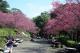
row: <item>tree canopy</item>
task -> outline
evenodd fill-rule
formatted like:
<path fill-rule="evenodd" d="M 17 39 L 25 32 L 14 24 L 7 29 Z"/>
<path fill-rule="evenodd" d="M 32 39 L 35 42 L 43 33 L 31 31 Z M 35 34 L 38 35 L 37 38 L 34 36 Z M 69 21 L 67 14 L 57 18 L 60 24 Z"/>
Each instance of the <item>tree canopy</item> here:
<path fill-rule="evenodd" d="M 45 11 L 46 12 L 42 12 L 41 15 L 38 16 L 33 18 L 33 20 L 39 28 L 42 28 L 44 25 L 46 21 L 47 23 L 47 21 L 50 17 L 49 13 Z"/>
<path fill-rule="evenodd" d="M 0 0 L 0 11 L 4 12 L 8 12 L 9 5 L 8 4 L 5 0 Z"/>
<path fill-rule="evenodd" d="M 45 33 L 50 34 L 59 34 L 60 31 L 64 31 L 69 32 L 71 30 L 77 29 L 78 31 L 80 28 L 80 4 L 78 3 L 67 3 L 63 5 L 61 5 L 54 10 L 54 8 L 52 12 L 51 10 L 52 15 L 57 14 L 56 15 L 56 17 L 52 19 L 48 20 L 48 21 L 45 25 L 44 29 Z M 54 16 L 52 16 L 52 17 L 53 17 Z"/>

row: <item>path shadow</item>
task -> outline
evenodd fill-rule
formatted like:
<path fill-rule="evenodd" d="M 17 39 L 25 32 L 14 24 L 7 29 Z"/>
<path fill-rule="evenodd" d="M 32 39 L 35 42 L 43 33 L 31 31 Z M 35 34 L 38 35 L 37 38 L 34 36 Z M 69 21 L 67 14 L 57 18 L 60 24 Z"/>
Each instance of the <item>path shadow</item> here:
<path fill-rule="evenodd" d="M 44 40 L 36 39 L 38 40 L 32 39 L 34 40 L 30 42 L 32 42 L 42 44 L 49 44 L 48 41 Z"/>
<path fill-rule="evenodd" d="M 46 51 L 46 50 L 39 47 L 40 48 L 33 48 L 35 47 L 31 48 L 33 47 L 29 48 L 30 47 L 27 48 L 23 48 L 23 50 L 25 49 L 27 51 L 22 51 L 22 52 L 27 53 L 31 52 L 29 53 L 35 53 L 33 52 L 38 53 L 45 53 Z"/>

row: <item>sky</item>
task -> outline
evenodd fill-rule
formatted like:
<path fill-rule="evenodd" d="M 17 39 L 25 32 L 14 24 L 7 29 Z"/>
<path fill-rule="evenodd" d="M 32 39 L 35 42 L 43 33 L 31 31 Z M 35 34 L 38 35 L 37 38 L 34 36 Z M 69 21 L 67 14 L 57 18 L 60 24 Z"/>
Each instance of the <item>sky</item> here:
<path fill-rule="evenodd" d="M 10 6 L 10 8 L 16 8 L 21 10 L 25 15 L 31 19 L 32 18 L 36 16 L 40 15 L 40 13 L 46 11 L 50 11 L 52 9 L 52 5 L 51 4 L 53 0 L 7 0 L 7 1 Z M 63 3 L 64 3 L 64 0 L 59 0 Z"/>

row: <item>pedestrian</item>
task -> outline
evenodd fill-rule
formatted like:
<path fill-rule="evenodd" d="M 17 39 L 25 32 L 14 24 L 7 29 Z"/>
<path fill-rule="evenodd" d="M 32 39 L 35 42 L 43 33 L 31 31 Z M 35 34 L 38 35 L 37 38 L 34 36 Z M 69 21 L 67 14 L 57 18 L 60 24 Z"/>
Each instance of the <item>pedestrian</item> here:
<path fill-rule="evenodd" d="M 6 45 L 8 49 L 9 47 L 9 52 L 12 53 L 13 43 L 14 45 L 14 40 L 13 36 L 9 35 L 7 38 L 7 44 Z"/>

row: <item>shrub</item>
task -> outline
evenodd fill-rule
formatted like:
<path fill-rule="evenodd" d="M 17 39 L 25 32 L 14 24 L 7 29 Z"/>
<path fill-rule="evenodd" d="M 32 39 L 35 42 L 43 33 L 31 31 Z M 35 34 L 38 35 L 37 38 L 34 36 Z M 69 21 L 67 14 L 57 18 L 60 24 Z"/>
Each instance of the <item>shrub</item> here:
<path fill-rule="evenodd" d="M 63 37 L 59 37 L 58 39 L 61 43 L 65 44 L 67 40 L 67 38 Z"/>
<path fill-rule="evenodd" d="M 73 47 L 77 44 L 76 41 L 68 40 L 67 40 L 66 44 L 67 42 L 66 46 L 71 47 Z"/>
<path fill-rule="evenodd" d="M 74 41 L 64 37 L 60 37 L 58 38 L 61 43 L 69 47 L 73 47 L 77 44 L 76 41 Z"/>

